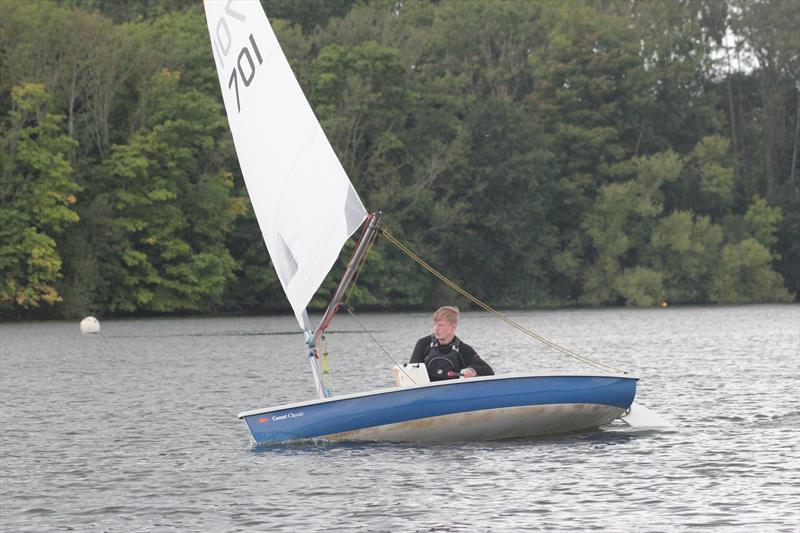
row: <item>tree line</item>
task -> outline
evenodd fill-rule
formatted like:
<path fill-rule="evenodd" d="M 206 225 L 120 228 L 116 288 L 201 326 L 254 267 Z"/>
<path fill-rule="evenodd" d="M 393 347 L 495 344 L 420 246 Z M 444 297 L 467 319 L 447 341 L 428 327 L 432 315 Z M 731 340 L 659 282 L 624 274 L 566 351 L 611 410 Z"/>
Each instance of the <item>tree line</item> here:
<path fill-rule="evenodd" d="M 798 179 L 800 128 L 800 11 L 791 0 L 725 0 L 552 2 L 547 0 L 261 0 L 277 36 L 319 120 L 367 208 L 385 211 L 386 226 L 420 255 L 478 297 L 499 306 L 632 305 L 769 302 L 794 300 L 800 287 L 800 189 Z M 202 6 L 194 0 L 108 2 L 104 0 L 0 0 L 0 198 L 0 314 L 8 319 L 164 313 L 245 313 L 287 310 L 288 305 L 271 266 L 241 178 L 222 103 Z M 353 301 L 374 308 L 418 308 L 454 301 L 454 296 L 388 243 L 379 241 L 360 277 Z M 323 306 L 337 281 L 341 264 L 325 283 L 311 307 Z"/>

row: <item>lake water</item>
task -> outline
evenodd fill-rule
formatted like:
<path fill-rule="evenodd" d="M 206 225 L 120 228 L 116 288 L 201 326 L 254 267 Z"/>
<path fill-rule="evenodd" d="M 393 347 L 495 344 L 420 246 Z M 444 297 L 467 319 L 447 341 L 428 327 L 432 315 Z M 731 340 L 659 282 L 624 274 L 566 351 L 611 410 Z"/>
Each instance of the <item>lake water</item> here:
<path fill-rule="evenodd" d="M 314 397 L 314 390 L 301 336 L 292 317 L 103 321 L 100 335 L 81 336 L 76 322 L 0 324 L 0 530 L 5 531 L 96 530 L 111 531 L 569 531 L 592 530 L 685 531 L 800 531 L 800 305 L 764 306 L 514 312 L 509 315 L 534 331 L 578 352 L 641 376 L 636 400 L 676 423 L 675 431 L 634 431 L 619 423 L 594 431 L 558 437 L 471 444 L 302 444 L 254 448 L 237 412 Z M 587 370 L 483 313 L 463 313 L 459 332 L 499 373 Z M 338 394 L 391 386 L 391 363 L 349 316 L 338 317 L 328 341 Z M 428 313 L 359 315 L 394 358 L 407 359 L 416 340 L 429 331 Z"/>

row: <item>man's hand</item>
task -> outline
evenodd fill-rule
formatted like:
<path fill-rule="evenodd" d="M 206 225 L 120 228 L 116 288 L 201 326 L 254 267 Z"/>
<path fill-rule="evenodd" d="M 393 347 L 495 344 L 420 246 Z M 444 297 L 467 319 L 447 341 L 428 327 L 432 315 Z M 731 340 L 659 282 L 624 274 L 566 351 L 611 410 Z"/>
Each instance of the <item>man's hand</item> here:
<path fill-rule="evenodd" d="M 467 367 L 463 372 L 463 377 L 466 378 L 471 378 L 477 376 L 477 372 L 472 368 L 471 367 Z"/>

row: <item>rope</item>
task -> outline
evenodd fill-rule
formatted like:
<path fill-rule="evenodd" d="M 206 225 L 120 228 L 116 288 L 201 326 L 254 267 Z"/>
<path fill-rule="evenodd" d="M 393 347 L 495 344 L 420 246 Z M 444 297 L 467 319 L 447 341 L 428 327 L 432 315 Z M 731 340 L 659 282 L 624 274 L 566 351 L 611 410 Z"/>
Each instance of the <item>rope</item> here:
<path fill-rule="evenodd" d="M 466 291 L 439 272 L 418 256 L 409 248 L 399 241 L 385 228 L 378 230 L 393 244 L 435 277 L 470 301 L 516 329 L 552 348 L 587 365 L 592 366 L 602 371 L 612 373 L 628 373 L 609 365 L 576 353 L 553 342 L 537 334 L 502 314 Z"/>
<path fill-rule="evenodd" d="M 402 365 L 400 365 L 372 334 L 366 327 L 355 315 L 349 307 L 345 307 L 347 311 L 356 322 L 361 326 L 364 331 L 372 340 L 395 365 L 415 384 L 417 384 L 415 380 L 406 372 Z"/>
<path fill-rule="evenodd" d="M 333 395 L 333 377 L 331 368 L 329 360 L 329 354 L 327 342 L 323 338 L 322 343 L 323 354 L 321 360 L 322 361 L 321 376 L 324 385 Z"/>

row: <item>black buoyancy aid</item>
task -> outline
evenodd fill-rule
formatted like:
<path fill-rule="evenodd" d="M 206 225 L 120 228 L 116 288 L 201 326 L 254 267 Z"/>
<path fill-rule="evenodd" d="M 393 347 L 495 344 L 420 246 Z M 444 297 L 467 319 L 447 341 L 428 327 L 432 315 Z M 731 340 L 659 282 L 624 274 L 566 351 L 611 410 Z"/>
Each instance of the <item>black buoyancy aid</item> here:
<path fill-rule="evenodd" d="M 424 359 L 430 380 L 435 381 L 458 378 L 463 366 L 463 359 L 460 354 L 460 340 L 455 336 L 450 349 L 446 354 L 441 352 L 436 338 L 432 334 L 431 339 L 430 352 Z"/>

